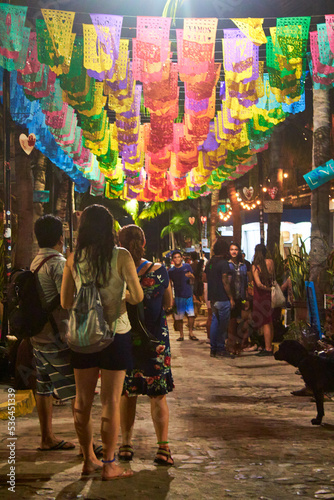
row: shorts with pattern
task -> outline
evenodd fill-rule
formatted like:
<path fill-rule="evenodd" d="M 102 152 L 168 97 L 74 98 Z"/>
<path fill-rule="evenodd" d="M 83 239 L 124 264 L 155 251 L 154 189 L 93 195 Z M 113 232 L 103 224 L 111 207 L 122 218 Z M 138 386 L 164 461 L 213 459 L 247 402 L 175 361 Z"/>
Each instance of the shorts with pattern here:
<path fill-rule="evenodd" d="M 177 312 L 174 315 L 174 320 L 182 320 L 183 318 L 186 313 L 188 317 L 195 316 L 193 301 L 192 297 L 185 298 L 181 297 L 175 297 L 175 303 Z"/>
<path fill-rule="evenodd" d="M 67 345 L 59 340 L 58 342 L 50 343 L 43 345 L 40 343 L 38 347 L 34 344 L 33 352 L 36 364 L 37 377 L 36 386 L 36 393 L 40 395 L 51 395 L 55 388 L 58 396 L 62 400 L 66 400 L 74 398 L 76 394 L 74 373 L 70 363 L 70 350 Z"/>

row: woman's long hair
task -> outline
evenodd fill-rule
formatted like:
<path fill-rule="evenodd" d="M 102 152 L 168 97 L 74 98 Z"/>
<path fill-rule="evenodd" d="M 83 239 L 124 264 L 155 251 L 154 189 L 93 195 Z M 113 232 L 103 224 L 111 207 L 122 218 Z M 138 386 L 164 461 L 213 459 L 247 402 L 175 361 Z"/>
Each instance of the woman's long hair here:
<path fill-rule="evenodd" d="M 133 258 L 136 266 L 138 266 L 145 252 L 144 247 L 145 239 L 145 235 L 142 229 L 138 226 L 134 224 L 129 225 L 125 226 L 119 231 L 118 236 L 121 247 L 122 246 L 128 250 Z"/>
<path fill-rule="evenodd" d="M 269 286 L 271 282 L 272 278 L 267 268 L 267 266 L 265 260 L 267 254 L 267 250 L 264 244 L 258 244 L 255 248 L 255 252 L 252 264 L 260 270 L 260 277 L 261 281 L 265 286 Z"/>
<path fill-rule="evenodd" d="M 79 225 L 77 242 L 74 257 L 74 263 L 76 264 L 84 260 L 87 261 L 89 273 L 95 278 L 98 286 L 105 286 L 110 278 L 111 262 L 113 250 L 115 245 L 114 228 L 114 220 L 112 215 L 108 209 L 101 205 L 94 204 L 86 208 L 81 215 Z"/>

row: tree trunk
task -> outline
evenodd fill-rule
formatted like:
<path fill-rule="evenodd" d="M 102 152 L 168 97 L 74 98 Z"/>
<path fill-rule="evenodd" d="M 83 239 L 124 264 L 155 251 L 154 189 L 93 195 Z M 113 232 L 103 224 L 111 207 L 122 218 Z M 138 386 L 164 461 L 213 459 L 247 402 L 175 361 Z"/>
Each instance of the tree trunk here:
<path fill-rule="evenodd" d="M 330 189 L 330 183 L 328 182 L 311 192 L 311 225 L 310 280 L 314 281 L 316 289 L 318 293 L 318 301 L 322 297 L 328 281 L 325 269 L 327 256 L 329 252 L 328 248 L 330 229 L 329 199 Z M 330 109 L 329 90 L 325 90 L 321 89 L 317 90 L 313 89 L 313 169 L 322 165 L 331 158 L 330 151 Z"/>
<path fill-rule="evenodd" d="M 218 217 L 218 212 L 219 194 L 219 190 L 215 190 L 212 192 L 211 199 L 211 204 L 210 225 L 210 246 L 212 247 L 216 239 L 216 228 Z"/>
<path fill-rule="evenodd" d="M 18 218 L 17 236 L 15 248 L 15 257 L 14 268 L 22 268 L 29 267 L 33 257 L 33 181 L 31 165 L 32 158 L 23 151 L 21 147 L 17 147 L 15 153 L 15 169 L 16 191 L 16 207 Z M 18 134 L 16 131 L 15 136 L 15 144 L 19 143 Z"/>
<path fill-rule="evenodd" d="M 241 219 L 240 206 L 237 200 L 237 194 L 234 181 L 232 181 L 227 184 L 227 191 L 229 199 L 231 204 L 233 220 L 233 242 L 238 243 L 241 247 L 241 240 L 242 230 Z"/>
<path fill-rule="evenodd" d="M 34 184 L 34 190 L 38 191 L 39 190 L 45 190 L 46 177 L 47 163 L 47 159 L 42 153 L 38 152 L 35 165 L 33 166 Z M 33 205 L 33 225 L 36 221 L 36 220 L 44 214 L 44 210 L 43 203 L 35 202 Z M 33 255 L 36 255 L 38 251 L 38 245 L 36 240 L 34 236 L 34 239 L 32 251 Z"/>
<path fill-rule="evenodd" d="M 282 193 L 282 167 L 283 163 L 282 154 L 283 149 L 282 146 L 282 126 L 278 125 L 273 131 L 270 142 L 270 166 L 269 175 L 270 183 L 268 183 L 269 188 L 277 187 L 278 189 L 275 200 L 280 200 Z M 267 245 L 268 250 L 273 254 L 276 244 L 279 248 L 280 240 L 280 235 L 281 213 L 269 213 L 268 216 Z"/>
<path fill-rule="evenodd" d="M 64 222 L 66 221 L 67 205 L 68 198 L 69 184 L 69 180 L 68 176 L 64 173 L 62 175 L 62 180 L 61 184 L 59 188 L 58 196 L 56 204 L 56 215 Z"/>

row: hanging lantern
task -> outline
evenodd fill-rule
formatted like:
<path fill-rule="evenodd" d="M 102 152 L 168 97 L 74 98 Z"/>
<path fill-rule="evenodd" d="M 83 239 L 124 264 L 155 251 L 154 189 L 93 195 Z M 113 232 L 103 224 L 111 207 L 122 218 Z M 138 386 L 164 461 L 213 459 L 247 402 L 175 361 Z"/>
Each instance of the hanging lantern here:
<path fill-rule="evenodd" d="M 195 217 L 189 217 L 189 219 L 188 219 L 190 224 L 193 225 L 195 222 Z"/>

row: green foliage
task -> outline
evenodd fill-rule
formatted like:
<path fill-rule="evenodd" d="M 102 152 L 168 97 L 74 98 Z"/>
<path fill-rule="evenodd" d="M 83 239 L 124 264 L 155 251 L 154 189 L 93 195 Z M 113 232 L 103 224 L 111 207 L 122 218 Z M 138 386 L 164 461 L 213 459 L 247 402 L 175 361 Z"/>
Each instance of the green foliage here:
<path fill-rule="evenodd" d="M 275 244 L 275 245 L 272 257 L 274 264 L 275 273 L 276 277 L 276 280 L 280 286 L 283 284 L 284 277 L 285 261 L 282 256 L 280 252 L 280 250 L 277 244 Z"/>
<path fill-rule="evenodd" d="M 135 200 L 129 200 L 124 202 L 123 205 L 123 209 L 131 216 L 133 220 L 136 225 L 140 226 L 140 224 L 138 220 L 139 206 L 139 205 L 138 201 L 134 199 Z"/>
<path fill-rule="evenodd" d="M 329 274 L 330 286 L 332 292 L 334 289 L 334 250 L 328 255 L 327 260 L 327 273 Z"/>
<path fill-rule="evenodd" d="M 174 22 L 175 22 L 176 12 L 178 8 L 182 6 L 184 0 L 167 0 L 164 7 L 162 14 L 162 17 L 172 17 L 173 21 Z"/>
<path fill-rule="evenodd" d="M 297 322 L 292 322 L 288 327 L 288 331 L 284 334 L 283 339 L 286 340 L 296 340 L 300 342 L 302 341 L 303 337 L 303 336 L 302 332 L 306 330 L 308 327 L 307 323 L 303 321 L 299 321 Z"/>
<path fill-rule="evenodd" d="M 300 240 L 300 254 L 294 254 L 290 253 L 287 258 L 287 261 L 289 269 L 290 278 L 292 283 L 292 287 L 293 297 L 295 301 L 306 301 L 306 294 L 305 281 L 309 279 L 310 267 L 310 259 L 309 255 L 306 250 L 305 243 L 301 238 Z"/>
<path fill-rule="evenodd" d="M 116 234 L 118 233 L 121 228 L 121 227 L 118 221 L 114 219 L 114 230 Z"/>
<path fill-rule="evenodd" d="M 175 214 L 173 218 L 171 219 L 169 224 L 162 229 L 161 234 L 161 238 L 171 233 L 182 233 L 182 237 L 188 237 L 197 240 L 199 236 L 198 233 L 198 227 L 190 225 L 189 221 L 190 211 L 185 211 L 181 212 Z"/>
<path fill-rule="evenodd" d="M 171 202 L 152 202 L 142 210 L 138 217 L 141 220 L 147 219 L 148 220 L 153 219 L 165 212 L 169 210 L 175 210 L 175 206 L 176 205 Z"/>

